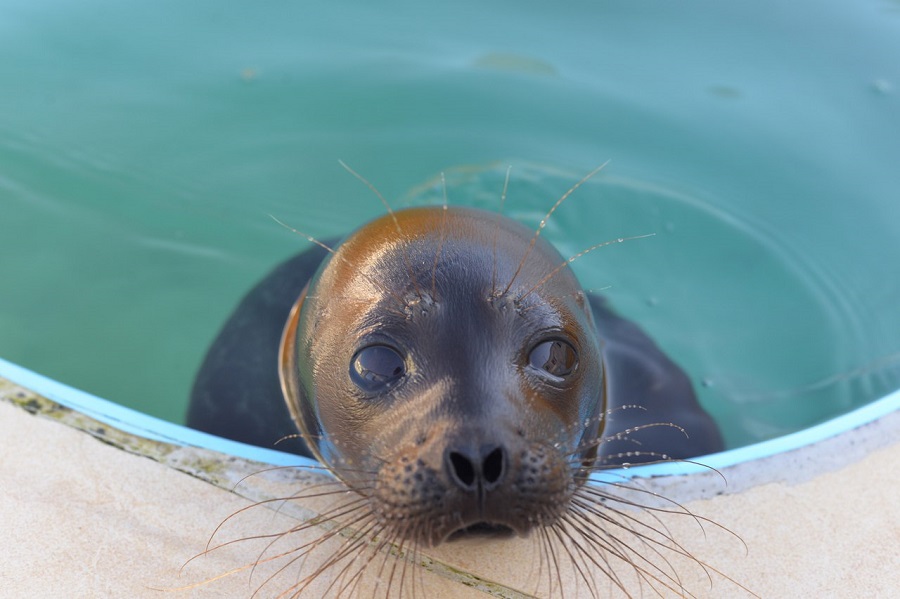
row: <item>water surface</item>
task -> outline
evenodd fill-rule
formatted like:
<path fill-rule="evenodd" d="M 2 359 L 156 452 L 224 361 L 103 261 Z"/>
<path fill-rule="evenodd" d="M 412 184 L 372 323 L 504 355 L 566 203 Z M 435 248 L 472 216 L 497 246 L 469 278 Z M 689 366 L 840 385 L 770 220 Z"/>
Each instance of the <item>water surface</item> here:
<path fill-rule="evenodd" d="M 861 405 L 900 385 L 900 276 L 900 8 L 890 0 L 763 2 L 736 6 L 713 2 L 571 2 L 561 9 L 527 1 L 426 6 L 411 2 L 271 3 L 224 7 L 220 2 L 61 2 L 6 0 L 0 11 L 0 355 L 72 385 L 174 421 L 181 421 L 191 380 L 206 347 L 242 293 L 280 260 L 303 248 L 306 242 L 272 222 L 269 213 L 319 238 L 340 235 L 383 211 L 377 199 L 337 164 L 341 158 L 373 181 L 398 206 L 438 200 L 437 174 L 447 172 L 451 203 L 495 207 L 507 164 L 514 166 L 506 212 L 531 224 L 582 175 L 609 158 L 612 163 L 555 214 L 546 234 L 568 255 L 607 238 L 656 233 L 654 237 L 595 252 L 574 264 L 585 285 L 609 295 L 617 309 L 640 323 L 686 368 L 733 446 L 781 435 Z"/>

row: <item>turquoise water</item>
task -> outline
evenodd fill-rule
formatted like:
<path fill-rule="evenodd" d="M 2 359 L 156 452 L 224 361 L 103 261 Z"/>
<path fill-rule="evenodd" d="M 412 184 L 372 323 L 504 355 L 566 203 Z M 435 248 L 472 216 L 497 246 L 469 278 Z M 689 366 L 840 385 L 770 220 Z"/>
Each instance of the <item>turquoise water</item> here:
<path fill-rule="evenodd" d="M 306 242 L 271 221 L 269 214 L 320 238 L 339 235 L 383 211 L 376 198 L 337 164 L 342 158 L 400 206 L 439 198 L 435 176 L 446 171 L 451 203 L 496 206 L 507 164 L 514 168 L 505 212 L 531 224 L 584 173 L 610 158 L 612 163 L 555 213 L 546 234 L 568 255 L 606 239 L 655 232 L 656 236 L 595 252 L 574 264 L 586 287 L 603 291 L 620 311 L 639 322 L 689 371 L 707 407 L 719 418 L 731 447 L 773 437 L 842 413 L 900 387 L 900 4 L 886 0 L 725 3 L 711 2 L 571 2 L 561 9 L 527 2 L 465 3 L 434 7 L 412 2 L 258 3 L 226 8 L 219 2 L 54 2 L 6 0 L 0 12 L 0 355 L 72 385 L 171 420 L 181 420 L 191 380 L 206 347 L 242 293 L 278 261 L 303 248 Z"/>

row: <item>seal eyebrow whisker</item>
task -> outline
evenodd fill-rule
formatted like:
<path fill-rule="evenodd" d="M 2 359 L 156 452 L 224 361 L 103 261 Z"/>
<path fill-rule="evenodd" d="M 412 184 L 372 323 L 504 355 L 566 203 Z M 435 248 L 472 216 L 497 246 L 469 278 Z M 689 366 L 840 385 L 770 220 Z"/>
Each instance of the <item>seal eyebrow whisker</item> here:
<path fill-rule="evenodd" d="M 573 292 L 557 296 L 556 299 L 561 300 L 569 298 L 581 296 L 586 297 L 586 292 L 579 290 Z M 535 303 L 528 306 L 518 308 L 519 314 L 524 314 L 544 304 L 540 303 Z M 601 288 L 597 292 L 603 291 L 613 288 L 612 284 Z M 592 288 L 589 292 L 596 292 Z"/>
<path fill-rule="evenodd" d="M 339 159 L 338 162 L 345 170 L 356 178 L 369 188 L 377 197 L 381 202 L 387 211 L 392 216 L 393 221 L 398 233 L 402 234 L 402 230 L 396 217 L 395 211 L 391 207 L 379 190 L 368 180 L 349 166 L 344 161 Z"/>
<path fill-rule="evenodd" d="M 448 200 L 446 180 L 443 172 L 440 173 L 443 192 L 443 203 L 439 242 L 436 249 L 432 271 L 431 292 L 433 301 L 436 297 L 436 275 L 437 269 L 442 252 L 445 236 L 445 231 L 448 209 Z"/>
<path fill-rule="evenodd" d="M 576 183 L 558 199 L 541 220 L 532 237 L 512 277 L 501 295 L 505 295 L 511 287 L 520 273 L 528 257 L 535 247 L 538 238 L 552 215 L 561 204 L 576 190 L 587 181 L 607 166 L 610 161 L 608 160 L 597 167 Z"/>
<path fill-rule="evenodd" d="M 360 181 L 370 189 L 377 197 L 381 202 L 391 217 L 398 235 L 401 239 L 405 236 L 395 212 L 381 193 L 373 184 L 360 174 L 354 170 L 342 160 L 338 160 L 339 164 L 349 173 Z M 403 255 L 406 268 L 419 300 L 424 300 L 422 293 L 409 260 L 407 244 L 404 244 L 404 250 Z"/>
<path fill-rule="evenodd" d="M 592 246 L 572 256 L 558 265 L 529 289 L 517 297 L 515 301 L 518 303 L 526 297 L 537 290 L 545 284 L 562 270 L 578 259 L 591 252 L 604 247 L 628 241 L 636 240 L 655 236 L 655 233 L 639 235 L 628 237 L 622 237 L 606 241 Z"/>
<path fill-rule="evenodd" d="M 354 265 L 345 257 L 337 254 L 336 250 L 312 236 L 301 231 L 287 224 L 280 220 L 272 214 L 267 215 L 277 223 L 288 230 L 304 238 L 308 241 L 324 249 L 347 265 L 353 267 Z M 394 292 L 388 287 L 381 284 L 365 273 L 359 272 L 363 277 L 373 285 L 392 297 L 400 304 L 402 310 L 406 305 L 405 300 Z"/>
<path fill-rule="evenodd" d="M 279 219 L 270 213 L 266 214 L 278 224 L 290 231 L 305 238 L 308 241 L 324 249 L 333 255 L 336 253 L 336 250 L 312 236 L 292 227 Z"/>
<path fill-rule="evenodd" d="M 499 232 L 499 227 L 495 227 L 494 232 L 492 246 L 492 277 L 491 296 L 493 299 L 496 295 L 497 261 L 497 243 Z M 508 187 L 512 165 L 508 165 L 506 171 L 498 209 L 498 214 L 502 215 L 507 195 Z"/>

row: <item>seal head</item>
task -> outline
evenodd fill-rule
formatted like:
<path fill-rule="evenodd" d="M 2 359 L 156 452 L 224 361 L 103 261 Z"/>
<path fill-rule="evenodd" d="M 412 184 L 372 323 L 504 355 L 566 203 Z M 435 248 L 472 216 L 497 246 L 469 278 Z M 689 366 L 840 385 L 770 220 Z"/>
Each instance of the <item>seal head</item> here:
<path fill-rule="evenodd" d="M 600 344 L 588 299 L 562 256 L 534 232 L 500 215 L 467 208 L 426 207 L 400 211 L 372 221 L 348 237 L 321 266 L 291 311 L 281 344 L 281 384 L 292 416 L 312 452 L 349 486 L 367 496 L 378 518 L 405 537 L 435 545 L 461 530 L 484 527 L 525 534 L 534 526 L 551 524 L 560 517 L 596 455 L 605 413 L 604 373 Z"/>

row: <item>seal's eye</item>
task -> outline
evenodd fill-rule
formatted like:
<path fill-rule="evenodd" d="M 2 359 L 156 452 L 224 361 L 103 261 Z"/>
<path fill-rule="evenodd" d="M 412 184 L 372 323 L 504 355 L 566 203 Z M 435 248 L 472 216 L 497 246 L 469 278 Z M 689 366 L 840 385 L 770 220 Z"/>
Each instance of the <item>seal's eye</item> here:
<path fill-rule="evenodd" d="M 560 340 L 549 340 L 537 344 L 531 351 L 529 355 L 529 362 L 530 366 L 551 376 L 560 379 L 572 373 L 577 364 L 577 355 L 575 349 L 567 342 Z"/>
<path fill-rule="evenodd" d="M 372 345 L 359 350 L 352 359 L 350 370 L 351 379 L 360 389 L 368 393 L 375 393 L 385 390 L 397 382 L 405 373 L 405 363 L 403 357 L 394 349 L 385 345 Z"/>

